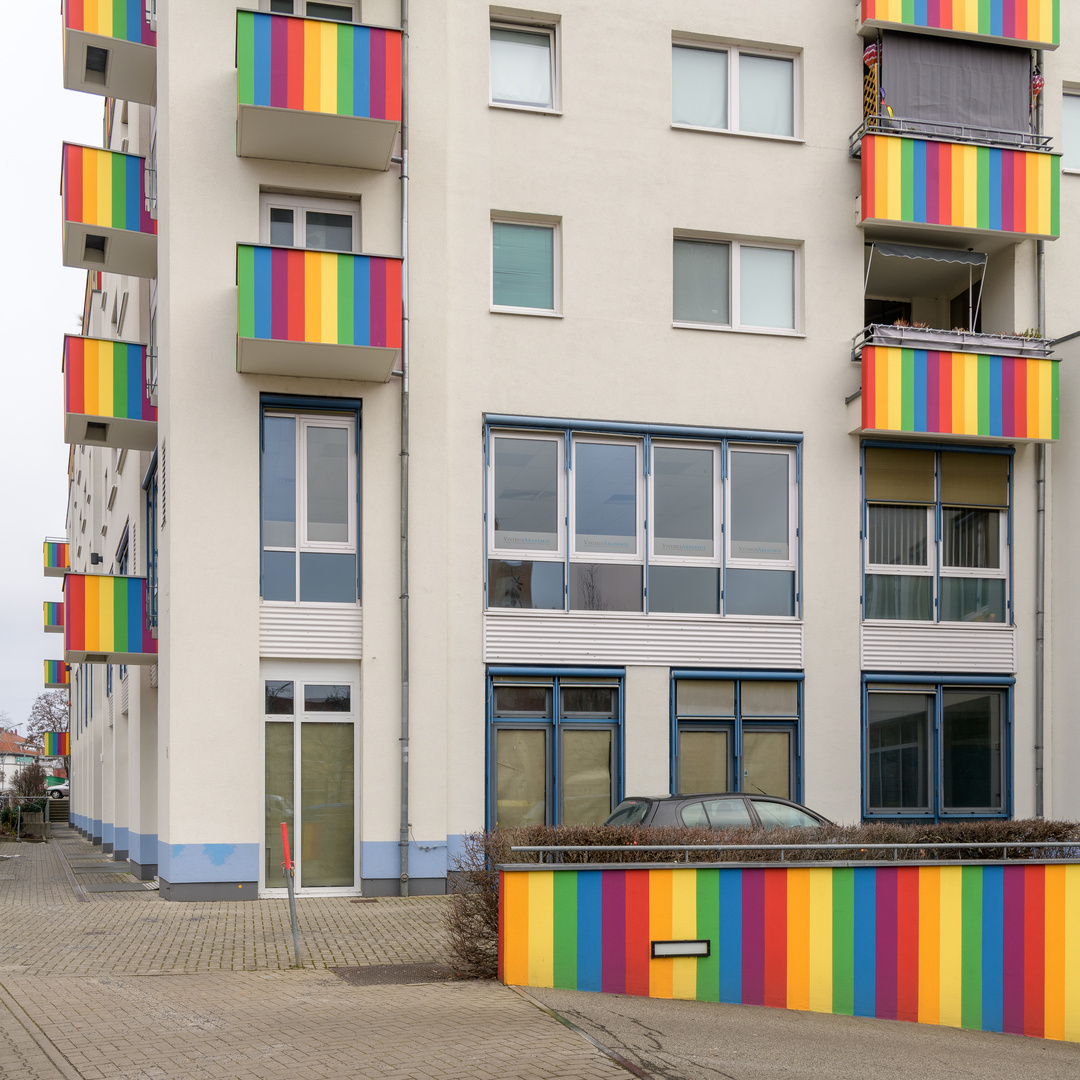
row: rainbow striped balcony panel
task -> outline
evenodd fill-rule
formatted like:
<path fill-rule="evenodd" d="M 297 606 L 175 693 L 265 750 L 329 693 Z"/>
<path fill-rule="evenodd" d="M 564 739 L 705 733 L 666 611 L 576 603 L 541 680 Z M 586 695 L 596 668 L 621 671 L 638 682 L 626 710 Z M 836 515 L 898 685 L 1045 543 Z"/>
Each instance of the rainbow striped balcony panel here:
<path fill-rule="evenodd" d="M 1059 361 L 1045 358 L 1027 358 L 867 345 L 862 350 L 862 431 L 934 436 L 951 435 L 1012 442 L 1057 440 L 1059 432 Z"/>
<path fill-rule="evenodd" d="M 146 578 L 100 575 L 68 574 L 65 580 L 65 658 L 68 663 L 135 664 L 152 664 L 157 662 L 157 642 L 147 624 L 148 591 Z"/>
<path fill-rule="evenodd" d="M 402 86 L 402 34 L 397 30 L 241 10 L 237 12 L 236 60 L 238 71 L 237 152 L 239 156 L 320 163 L 386 171 L 400 129 Z"/>
<path fill-rule="evenodd" d="M 64 84 L 66 88 L 119 99 L 154 104 L 156 83 L 156 34 L 146 18 L 146 0 L 64 0 Z"/>
<path fill-rule="evenodd" d="M 44 575 L 48 577 L 62 577 L 69 571 L 70 565 L 69 546 L 67 542 L 61 541 L 45 540 L 43 548 Z"/>
<path fill-rule="evenodd" d="M 402 270 L 399 258 L 240 244 L 237 249 L 238 313 L 238 368 L 239 372 L 387 382 L 399 361 L 402 339 Z"/>
<path fill-rule="evenodd" d="M 1060 41 L 1060 23 L 1059 0 L 861 0 L 861 32 L 882 28 L 978 39 L 990 39 L 1004 43 L 1032 48 L 1055 49 Z"/>
<path fill-rule="evenodd" d="M 657 869 L 500 870 L 499 979 L 507 984 L 755 1005 L 916 1022 L 1080 1042 L 1080 863 L 763 868 L 713 867 Z M 652 942 L 707 941 L 708 956 L 651 959 Z"/>
<path fill-rule="evenodd" d="M 64 344 L 65 399 L 65 442 L 77 445 L 94 445 L 150 451 L 156 445 L 157 409 L 150 401 L 146 375 L 146 347 L 138 344 L 65 335 Z"/>
<path fill-rule="evenodd" d="M 975 230 L 1054 240 L 1059 234 L 1060 155 L 881 135 L 864 135 L 861 145 L 861 222 L 899 224 L 924 229 L 928 226 L 954 230 Z"/>
<path fill-rule="evenodd" d="M 44 660 L 44 684 L 46 689 L 62 689 L 69 687 L 69 669 L 67 663 L 62 660 Z"/>
<path fill-rule="evenodd" d="M 43 606 L 44 612 L 44 632 L 63 633 L 64 627 L 64 604 L 60 602 L 44 602 Z"/>
<path fill-rule="evenodd" d="M 70 755 L 70 735 L 66 732 L 48 732 L 43 735 L 43 752 L 46 757 L 64 757 Z"/>
<path fill-rule="evenodd" d="M 66 266 L 149 278 L 156 276 L 157 256 L 157 222 L 151 217 L 146 197 L 144 158 L 72 144 L 64 144 L 61 187 L 64 217 L 63 242 L 63 261 Z"/>

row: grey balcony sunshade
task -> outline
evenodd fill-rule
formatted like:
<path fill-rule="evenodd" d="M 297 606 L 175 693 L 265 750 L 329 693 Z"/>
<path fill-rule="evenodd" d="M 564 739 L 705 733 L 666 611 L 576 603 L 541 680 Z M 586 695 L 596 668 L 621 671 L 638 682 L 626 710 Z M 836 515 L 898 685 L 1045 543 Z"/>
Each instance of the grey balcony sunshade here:
<path fill-rule="evenodd" d="M 987 255 L 983 253 L 881 242 L 876 241 L 870 245 L 879 255 L 886 256 L 930 260 L 934 261 L 982 266 L 987 262 Z"/>

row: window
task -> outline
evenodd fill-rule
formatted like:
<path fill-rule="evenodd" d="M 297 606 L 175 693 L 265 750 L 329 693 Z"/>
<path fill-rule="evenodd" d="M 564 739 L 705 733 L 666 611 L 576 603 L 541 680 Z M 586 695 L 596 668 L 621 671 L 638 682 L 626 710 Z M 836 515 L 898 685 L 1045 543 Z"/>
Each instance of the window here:
<path fill-rule="evenodd" d="M 768 51 L 750 50 L 733 46 L 717 47 L 676 43 L 672 50 L 672 125 L 736 133 L 777 137 L 794 137 L 796 132 L 795 105 L 795 56 Z"/>
<path fill-rule="evenodd" d="M 261 221 L 260 227 L 262 242 L 276 246 L 343 252 L 359 252 L 360 232 L 359 203 L 354 201 L 321 199 L 265 192 L 260 199 Z"/>
<path fill-rule="evenodd" d="M 965 679 L 956 684 L 871 683 L 865 688 L 864 781 L 866 816 L 894 817 L 1008 816 L 1007 782 L 1011 691 L 1008 685 L 968 685 Z M 989 680 L 990 684 L 1011 684 L 1011 680 Z"/>
<path fill-rule="evenodd" d="M 148 609 L 148 616 L 151 626 L 157 626 L 158 601 L 158 528 L 157 523 L 158 485 L 157 454 L 156 450 L 142 482 L 145 493 L 145 520 Z"/>
<path fill-rule="evenodd" d="M 556 39 L 554 26 L 511 23 L 492 23 L 490 31 L 490 102 L 494 105 L 524 109 L 551 111 L 556 110 Z"/>
<path fill-rule="evenodd" d="M 672 791 L 679 794 L 743 792 L 798 800 L 801 789 L 800 760 L 801 675 L 764 673 L 758 678 L 725 677 L 722 673 L 675 672 L 672 679 L 674 738 Z"/>
<path fill-rule="evenodd" d="M 798 554 L 797 450 L 794 446 L 655 436 L 618 435 L 597 431 L 491 429 L 488 436 L 488 607 L 789 616 L 796 614 Z"/>
<path fill-rule="evenodd" d="M 1066 91 L 1062 98 L 1062 168 L 1071 171 L 1080 171 L 1080 92 Z"/>
<path fill-rule="evenodd" d="M 358 523 L 357 414 L 328 412 L 311 415 L 265 407 L 262 426 L 262 594 L 264 601 L 355 603 L 358 596 Z"/>
<path fill-rule="evenodd" d="M 558 229 L 555 223 L 540 223 L 511 220 L 492 220 L 492 307 L 497 310 L 531 314 L 553 314 L 557 312 Z"/>
<path fill-rule="evenodd" d="M 730 328 L 740 330 L 796 331 L 797 250 L 793 247 L 754 244 L 732 240 L 722 241 L 675 238 L 673 258 L 673 321 L 680 325 Z"/>
<path fill-rule="evenodd" d="M 1010 623 L 1008 514 L 1010 482 L 1010 454 L 1002 453 L 866 446 L 864 453 L 865 522 L 864 619 Z"/>
<path fill-rule="evenodd" d="M 601 824 L 621 799 L 620 763 L 623 690 L 621 672 L 576 674 L 570 669 L 566 673 L 543 675 L 496 673 L 489 675 L 488 695 L 490 740 L 489 823 L 496 827 L 541 824 Z"/>
<path fill-rule="evenodd" d="M 275 13 L 300 15 L 310 18 L 347 22 L 359 21 L 359 0 L 335 0 L 335 2 L 322 2 L 322 0 L 269 0 L 268 9 L 265 5 L 263 9 Z"/>

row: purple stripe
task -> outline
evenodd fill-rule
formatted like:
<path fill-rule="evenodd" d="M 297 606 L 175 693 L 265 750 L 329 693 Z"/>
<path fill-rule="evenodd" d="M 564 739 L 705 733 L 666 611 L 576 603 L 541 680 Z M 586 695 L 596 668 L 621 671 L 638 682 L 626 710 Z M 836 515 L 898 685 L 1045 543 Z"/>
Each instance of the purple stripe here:
<path fill-rule="evenodd" d="M 939 144 L 928 141 L 926 149 L 926 221 L 930 223 L 938 223 L 940 219 L 939 208 Z"/>
<path fill-rule="evenodd" d="M 1003 437 L 1015 437 L 1015 380 L 1019 362 L 1013 358 L 1003 358 L 1002 365 L 1002 428 L 1001 433 Z"/>
<path fill-rule="evenodd" d="M 607 870 L 602 872 L 602 894 L 601 907 L 602 929 L 602 991 L 606 993 L 625 993 L 625 957 L 626 947 L 625 924 L 625 871 Z"/>
<path fill-rule="evenodd" d="M 386 33 L 372 29 L 370 36 L 370 116 L 374 119 L 385 119 L 387 90 L 386 83 Z"/>
<path fill-rule="evenodd" d="M 930 432 L 940 431 L 940 394 L 939 371 L 940 353 L 936 351 L 927 351 L 926 377 L 927 389 L 926 430 Z"/>
<path fill-rule="evenodd" d="M 1024 1035 L 1024 866 L 1005 866 L 1004 871 L 1003 970 L 1002 1018 L 1004 1032 Z"/>
<path fill-rule="evenodd" d="M 276 340 L 288 340 L 288 251 L 281 249 L 271 249 L 271 295 L 270 300 L 271 322 L 271 337 Z"/>
<path fill-rule="evenodd" d="M 371 315 L 370 328 L 370 344 L 374 347 L 385 347 L 387 342 L 387 283 L 388 261 L 380 258 L 370 258 L 370 286 L 371 290 L 370 311 Z"/>
<path fill-rule="evenodd" d="M 271 18 L 270 22 L 271 28 L 271 47 L 270 86 L 271 98 L 270 103 L 272 107 L 283 108 L 287 107 L 288 65 L 288 41 L 287 37 L 288 19 Z"/>
<path fill-rule="evenodd" d="M 765 871 L 760 869 L 745 869 L 743 873 L 742 948 L 742 1003 L 764 1005 L 764 999 Z"/>
<path fill-rule="evenodd" d="M 897 896 L 898 880 L 897 868 L 878 868 L 876 886 L 877 911 L 876 926 L 876 971 L 875 1014 L 878 1018 L 897 1019 L 897 970 L 898 900 Z"/>

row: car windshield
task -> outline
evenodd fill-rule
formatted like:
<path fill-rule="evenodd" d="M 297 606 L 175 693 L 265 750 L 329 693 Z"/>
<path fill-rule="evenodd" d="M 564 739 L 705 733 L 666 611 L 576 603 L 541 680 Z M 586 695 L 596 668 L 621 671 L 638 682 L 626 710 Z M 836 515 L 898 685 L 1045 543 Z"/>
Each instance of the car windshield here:
<path fill-rule="evenodd" d="M 821 823 L 809 814 L 793 806 L 759 799 L 751 799 L 753 805 L 765 828 L 789 827 L 807 827 L 814 828 L 819 827 Z"/>
<path fill-rule="evenodd" d="M 629 801 L 620 804 L 604 823 L 606 825 L 633 825 L 640 824 L 644 819 L 648 811 L 649 804 L 644 801 Z"/>

